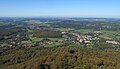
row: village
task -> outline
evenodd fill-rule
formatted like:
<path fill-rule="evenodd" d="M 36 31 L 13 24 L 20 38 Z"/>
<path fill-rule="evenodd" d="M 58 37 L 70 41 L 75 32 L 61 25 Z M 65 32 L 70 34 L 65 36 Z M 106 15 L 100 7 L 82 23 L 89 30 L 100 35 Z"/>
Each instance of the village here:
<path fill-rule="evenodd" d="M 83 43 L 88 45 L 93 43 L 91 42 L 98 41 L 99 42 L 101 38 L 99 36 L 103 33 L 99 31 L 95 31 L 97 32 L 87 32 L 83 34 L 84 33 L 74 32 L 62 32 L 64 38 L 67 38 L 65 39 L 69 41 L 70 40 L 74 43 L 79 42 L 80 44 Z M 119 45 L 120 45 L 120 43 L 112 39 L 111 40 L 109 39 L 105 39 L 105 42 L 110 44 Z"/>
<path fill-rule="evenodd" d="M 59 46 L 63 44 L 63 43 L 67 43 L 67 42 L 80 45 L 83 44 L 87 45 L 87 46 L 92 44 L 96 42 L 100 42 L 101 40 L 101 38 L 99 36 L 103 34 L 103 33 L 99 31 L 93 32 L 88 32 L 84 33 L 73 31 L 65 31 L 67 32 L 63 31 L 61 33 L 63 39 L 61 40 L 53 40 L 45 38 L 42 39 L 42 40 L 34 42 L 30 41 L 28 36 L 24 35 L 21 37 L 16 36 L 15 39 L 10 39 L 6 44 L 2 44 L 2 48 L 3 47 L 6 49 L 13 49 L 17 47 L 22 48 L 27 48 L 37 46 L 42 46 L 40 47 L 44 46 L 43 47 L 47 45 L 54 45 L 52 46 L 56 45 Z M 120 42 L 118 42 L 112 39 L 111 40 L 109 39 L 105 39 L 101 41 L 105 41 L 103 42 L 114 45 L 115 48 L 115 45 L 120 45 Z M 28 41 L 24 42 L 20 39 L 28 39 L 26 40 Z"/>

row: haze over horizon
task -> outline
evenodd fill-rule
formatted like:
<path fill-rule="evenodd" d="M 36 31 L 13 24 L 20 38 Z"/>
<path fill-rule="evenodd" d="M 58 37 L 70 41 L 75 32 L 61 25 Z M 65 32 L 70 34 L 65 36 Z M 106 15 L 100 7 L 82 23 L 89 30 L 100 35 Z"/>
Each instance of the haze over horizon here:
<path fill-rule="evenodd" d="M 120 18 L 120 7 L 119 9 L 120 3 L 119 5 L 120 1 L 120 0 L 0 0 L 0 17 L 10 17 L 8 16 L 14 17 L 18 17 L 16 16 L 21 17 L 28 16 L 28 17 L 45 16 L 62 17 L 99 17 L 116 18 Z"/>

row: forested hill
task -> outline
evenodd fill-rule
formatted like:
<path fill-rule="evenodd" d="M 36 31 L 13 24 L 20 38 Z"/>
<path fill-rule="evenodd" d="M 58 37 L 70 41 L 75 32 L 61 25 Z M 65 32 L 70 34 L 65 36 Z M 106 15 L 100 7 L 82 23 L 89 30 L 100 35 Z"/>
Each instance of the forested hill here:
<path fill-rule="evenodd" d="M 64 47 L 45 48 L 41 48 L 35 47 L 27 49 L 19 49 L 18 51 L 18 49 L 11 51 L 7 51 L 7 52 L 9 55 L 4 56 L 4 58 L 1 58 L 5 61 L 1 62 L 2 63 L 5 64 L 2 66 L 6 65 L 6 67 L 1 68 L 4 69 L 119 69 L 120 67 L 120 59 L 119 61 L 120 56 L 120 52 L 114 51 L 116 50 L 109 49 L 105 50 L 91 49 L 83 49 L 75 47 L 66 47 L 62 46 Z M 11 54 L 8 53 L 12 52 Z M 7 58 L 8 57 L 10 58 Z"/>

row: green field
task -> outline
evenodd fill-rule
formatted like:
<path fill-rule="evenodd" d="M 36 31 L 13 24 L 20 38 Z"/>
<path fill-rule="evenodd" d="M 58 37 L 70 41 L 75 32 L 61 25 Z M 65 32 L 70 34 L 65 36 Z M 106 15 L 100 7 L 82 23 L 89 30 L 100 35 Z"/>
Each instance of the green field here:
<path fill-rule="evenodd" d="M 45 38 L 43 38 L 33 37 L 33 34 L 31 34 L 29 35 L 30 41 L 31 39 L 33 43 L 34 42 L 40 41 L 44 39 L 47 39 Z M 64 38 L 47 38 L 48 39 L 55 41 L 56 40 L 64 40 Z"/>
<path fill-rule="evenodd" d="M 44 45 L 44 47 L 55 47 L 62 44 L 58 43 L 54 43 L 56 44 L 52 44 Z"/>
<path fill-rule="evenodd" d="M 54 28 L 54 29 L 62 31 L 66 31 L 75 30 L 74 28 Z"/>
<path fill-rule="evenodd" d="M 116 38 L 120 39 L 120 31 L 112 31 L 102 30 L 100 31 L 104 34 L 99 37 L 106 38 Z"/>
<path fill-rule="evenodd" d="M 41 38 L 33 37 L 33 34 L 30 34 L 29 37 L 31 41 L 32 39 L 32 42 L 41 41 L 42 39 Z"/>
<path fill-rule="evenodd" d="M 89 32 L 95 32 L 91 29 L 81 29 L 79 30 L 75 30 L 78 32 L 84 33 Z"/>

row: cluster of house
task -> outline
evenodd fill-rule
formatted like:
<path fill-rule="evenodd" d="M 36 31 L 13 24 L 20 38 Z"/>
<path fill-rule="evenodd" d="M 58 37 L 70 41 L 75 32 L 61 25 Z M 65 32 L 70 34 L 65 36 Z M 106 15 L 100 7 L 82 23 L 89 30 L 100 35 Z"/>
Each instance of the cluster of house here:
<path fill-rule="evenodd" d="M 54 40 L 46 39 L 46 38 L 40 41 L 35 42 L 35 45 L 40 46 L 49 45 L 59 43 L 63 43 L 63 40 Z"/>
<path fill-rule="evenodd" d="M 86 33 L 82 34 L 84 33 L 74 32 L 62 32 L 62 34 L 67 35 L 66 38 L 67 36 L 69 41 L 71 38 L 74 43 L 75 41 L 81 43 L 91 43 L 92 41 L 99 40 L 98 34 L 99 35 L 102 33 L 100 32 L 96 32 L 90 33 Z"/>
<path fill-rule="evenodd" d="M 118 45 L 120 45 L 120 43 L 114 40 L 107 40 L 106 43 Z"/>
<path fill-rule="evenodd" d="M 93 42 L 94 41 L 99 41 L 100 37 L 98 36 L 102 34 L 102 32 L 98 31 L 95 32 L 87 32 L 83 34 L 84 33 L 74 32 L 62 32 L 62 34 L 66 37 L 69 37 L 66 39 L 70 40 L 71 38 L 72 42 L 76 42 L 88 44 Z M 106 40 L 106 43 L 118 45 L 120 45 L 120 42 L 118 42 L 114 40 Z M 65 36 L 65 35 L 66 35 L 67 36 Z"/>
<path fill-rule="evenodd" d="M 0 46 L 10 49 L 9 48 L 11 49 L 17 47 L 15 46 L 19 47 L 18 46 L 20 47 L 21 46 L 21 42 L 15 41 L 12 41 L 5 43 Z"/>
<path fill-rule="evenodd" d="M 54 42 L 52 41 L 40 41 L 35 43 L 38 45 L 43 45 L 54 44 Z"/>

